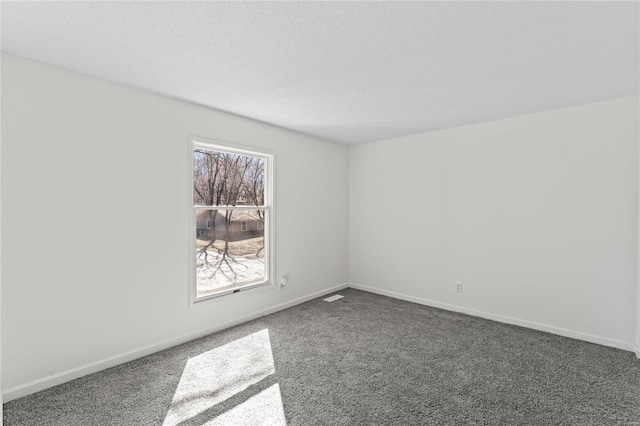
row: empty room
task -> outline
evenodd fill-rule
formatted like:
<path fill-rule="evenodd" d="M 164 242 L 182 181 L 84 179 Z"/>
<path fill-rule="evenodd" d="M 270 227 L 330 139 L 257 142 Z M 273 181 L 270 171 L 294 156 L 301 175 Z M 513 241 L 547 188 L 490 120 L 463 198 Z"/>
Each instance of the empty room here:
<path fill-rule="evenodd" d="M 640 2 L 561 2 L 434 2 L 1 1 L 0 272 L 0 426 L 397 425 L 640 425 L 639 165 L 640 161 Z"/>

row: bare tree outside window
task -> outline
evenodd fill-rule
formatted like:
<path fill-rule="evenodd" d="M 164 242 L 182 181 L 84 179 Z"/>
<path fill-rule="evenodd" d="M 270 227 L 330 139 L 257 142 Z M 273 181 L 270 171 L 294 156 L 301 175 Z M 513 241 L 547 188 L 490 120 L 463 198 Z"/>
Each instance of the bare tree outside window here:
<path fill-rule="evenodd" d="M 265 244 L 265 224 L 267 208 L 265 204 L 265 158 L 221 150 L 196 147 L 193 152 L 193 201 L 196 218 L 196 281 L 197 297 L 202 297 L 257 283 L 266 281 Z"/>

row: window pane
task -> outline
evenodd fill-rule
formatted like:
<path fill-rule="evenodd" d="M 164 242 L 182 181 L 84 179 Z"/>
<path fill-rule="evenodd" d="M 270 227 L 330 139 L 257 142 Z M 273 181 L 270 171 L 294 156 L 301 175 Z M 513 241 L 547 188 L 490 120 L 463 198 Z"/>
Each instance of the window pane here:
<path fill-rule="evenodd" d="M 226 205 L 230 206 L 243 205 L 253 205 L 260 206 L 264 205 L 264 196 L 265 162 L 263 158 L 249 156 L 199 148 L 195 148 L 194 153 L 194 205 L 209 206 Z"/>
<path fill-rule="evenodd" d="M 197 298 L 248 285 L 266 281 L 265 266 L 264 233 L 264 210 L 232 209 L 234 210 L 196 210 L 196 278 Z"/>

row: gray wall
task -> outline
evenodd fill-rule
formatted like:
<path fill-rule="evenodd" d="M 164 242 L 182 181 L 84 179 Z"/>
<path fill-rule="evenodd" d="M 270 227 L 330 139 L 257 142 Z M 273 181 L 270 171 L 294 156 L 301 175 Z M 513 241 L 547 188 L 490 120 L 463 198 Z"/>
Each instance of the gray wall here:
<path fill-rule="evenodd" d="M 347 148 L 256 122 L 5 54 L 2 58 L 2 261 L 2 389 L 13 397 L 111 363 L 167 344 L 196 331 L 231 323 L 256 313 L 296 301 L 347 282 Z M 189 309 L 187 279 L 188 217 L 191 213 L 188 136 L 192 135 L 272 151 L 276 157 L 276 276 L 289 275 L 287 288 L 241 293 L 216 303 Z M 333 213 L 323 214 L 328 205 Z M 323 225 L 310 228 L 309 222 Z"/>
<path fill-rule="evenodd" d="M 430 133 L 354 146 L 350 151 L 350 281 L 368 289 L 429 304 L 633 350 L 636 318 L 636 267 L 638 223 L 638 96 L 625 98 Z M 463 281 L 463 293 L 454 292 L 455 281 Z"/>

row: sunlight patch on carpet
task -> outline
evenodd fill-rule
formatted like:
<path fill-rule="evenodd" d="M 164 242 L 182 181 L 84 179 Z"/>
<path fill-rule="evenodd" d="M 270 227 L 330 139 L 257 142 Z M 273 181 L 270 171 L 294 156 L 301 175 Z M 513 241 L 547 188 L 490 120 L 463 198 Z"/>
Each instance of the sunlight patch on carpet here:
<path fill-rule="evenodd" d="M 231 409 L 215 419 L 209 422 L 204 425 L 211 426 L 246 425 L 286 425 L 286 421 L 279 385 L 276 383 L 263 391 Z"/>
<path fill-rule="evenodd" d="M 264 329 L 193 357 L 187 361 L 164 422 L 163 426 L 173 426 L 202 414 L 206 416 L 206 411 L 273 374 L 275 370 L 268 329 Z M 276 388 L 277 396 L 272 386 L 262 392 L 253 396 L 217 418 L 233 414 L 237 409 L 252 412 L 251 405 L 261 406 L 280 398 L 279 386 Z M 276 408 L 273 415 L 278 416 Z M 280 410 L 283 404 L 280 399 Z M 205 421 L 201 424 L 209 424 Z"/>

